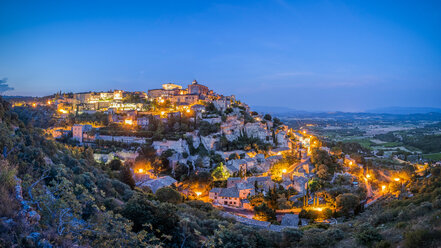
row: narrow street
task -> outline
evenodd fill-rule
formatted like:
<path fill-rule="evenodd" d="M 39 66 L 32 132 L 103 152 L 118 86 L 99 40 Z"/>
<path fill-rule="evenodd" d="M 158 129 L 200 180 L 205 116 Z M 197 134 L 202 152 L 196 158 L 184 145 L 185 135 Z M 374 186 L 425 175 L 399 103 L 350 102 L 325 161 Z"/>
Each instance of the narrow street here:
<path fill-rule="evenodd" d="M 288 168 L 286 173 L 284 173 L 289 175 L 289 178 L 292 178 L 293 174 L 298 172 L 298 171 L 301 167 L 302 169 L 305 164 L 309 164 L 310 162 L 310 156 L 306 156 L 302 158 L 300 162 L 293 164 Z"/>

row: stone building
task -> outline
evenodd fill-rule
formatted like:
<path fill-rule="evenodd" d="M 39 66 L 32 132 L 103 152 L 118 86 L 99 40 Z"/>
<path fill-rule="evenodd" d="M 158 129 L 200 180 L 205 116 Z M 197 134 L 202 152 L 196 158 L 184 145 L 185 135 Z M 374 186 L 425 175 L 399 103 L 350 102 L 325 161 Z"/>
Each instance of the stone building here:
<path fill-rule="evenodd" d="M 238 183 L 233 186 L 226 188 L 213 188 L 209 193 L 209 198 L 215 203 L 223 205 L 238 207 L 246 207 L 246 208 L 250 207 L 249 202 L 247 198 L 255 194 L 254 185 L 247 183 Z"/>
<path fill-rule="evenodd" d="M 209 90 L 208 87 L 200 84 L 195 80 L 191 83 L 193 84 L 188 85 L 188 94 L 193 94 L 205 96 L 208 95 Z"/>
<path fill-rule="evenodd" d="M 89 136 L 85 133 L 92 130 L 92 126 L 90 125 L 84 125 L 74 124 L 72 128 L 73 139 L 77 140 L 81 143 L 83 142 L 84 138 L 86 138 Z"/>

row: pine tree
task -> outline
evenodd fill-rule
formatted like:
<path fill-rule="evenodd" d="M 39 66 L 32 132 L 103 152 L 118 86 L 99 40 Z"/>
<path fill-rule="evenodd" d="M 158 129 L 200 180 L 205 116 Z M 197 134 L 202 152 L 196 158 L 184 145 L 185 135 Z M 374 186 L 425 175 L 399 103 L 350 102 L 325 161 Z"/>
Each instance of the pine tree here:
<path fill-rule="evenodd" d="M 133 174 L 129 166 L 125 166 L 121 169 L 120 176 L 120 180 L 128 185 L 133 189 L 135 188 L 135 181 L 133 177 Z"/>

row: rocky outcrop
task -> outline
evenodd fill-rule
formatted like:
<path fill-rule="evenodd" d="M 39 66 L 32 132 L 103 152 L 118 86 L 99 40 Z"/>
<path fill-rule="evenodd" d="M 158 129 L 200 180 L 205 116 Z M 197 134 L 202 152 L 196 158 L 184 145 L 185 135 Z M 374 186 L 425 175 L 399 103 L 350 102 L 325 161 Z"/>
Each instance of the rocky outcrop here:
<path fill-rule="evenodd" d="M 262 140 L 265 140 L 267 136 L 270 136 L 271 134 L 266 128 L 264 124 L 255 122 L 256 123 L 248 123 L 244 126 L 244 130 L 248 137 L 254 137 L 258 138 Z"/>
<path fill-rule="evenodd" d="M 244 124 L 244 121 L 239 119 L 235 116 L 229 116 L 226 122 L 221 124 L 221 130 L 223 134 L 225 134 L 226 138 L 230 141 L 236 140 L 239 136 L 245 134 L 249 137 L 255 137 L 265 141 L 267 136 L 271 136 L 271 133 L 267 130 L 266 125 L 259 122 L 251 123 Z"/>
<path fill-rule="evenodd" d="M 280 147 L 289 147 L 289 137 L 288 139 L 285 131 L 279 131 L 279 133 L 278 131 L 276 135 L 277 143 L 278 143 L 277 146 Z"/>
<path fill-rule="evenodd" d="M 204 121 L 205 121 L 213 125 L 214 124 L 221 123 L 222 121 L 220 117 L 215 117 L 217 118 L 205 118 L 201 120 Z"/>
<path fill-rule="evenodd" d="M 208 151 L 217 149 L 216 148 L 216 146 L 215 146 L 219 139 L 217 136 L 220 134 L 211 134 L 213 135 L 206 136 L 202 136 L 200 137 L 200 141 L 203 145 Z"/>
<path fill-rule="evenodd" d="M 179 153 L 183 153 L 185 152 L 189 153 L 189 149 L 186 140 L 180 139 L 178 141 L 168 140 L 158 141 L 154 141 L 152 145 L 158 154 L 163 154 L 161 153 L 169 149 L 174 150 Z"/>
<path fill-rule="evenodd" d="M 40 216 L 29 204 L 28 202 L 24 200 L 22 193 L 21 179 L 17 177 L 15 177 L 16 184 L 15 189 L 15 196 L 17 200 L 20 204 L 20 210 L 18 215 L 24 219 L 26 224 L 29 225 L 33 225 L 38 224 L 39 221 L 41 217 Z"/>

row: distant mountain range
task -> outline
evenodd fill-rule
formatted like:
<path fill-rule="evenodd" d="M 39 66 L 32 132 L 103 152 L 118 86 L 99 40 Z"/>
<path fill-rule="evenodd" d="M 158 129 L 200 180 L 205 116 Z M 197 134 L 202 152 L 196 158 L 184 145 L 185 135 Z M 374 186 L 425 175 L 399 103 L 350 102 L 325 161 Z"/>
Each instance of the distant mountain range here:
<path fill-rule="evenodd" d="M 375 114 L 388 114 L 399 115 L 416 114 L 437 113 L 441 113 L 441 108 L 423 107 L 386 107 L 380 108 L 372 109 L 360 112 L 358 113 Z M 285 114 L 328 114 L 349 113 L 353 113 L 355 112 L 332 111 L 306 111 L 298 110 L 287 107 L 273 106 L 274 107 L 268 106 L 251 106 L 251 110 L 262 113 L 279 114 L 287 115 Z"/>
<path fill-rule="evenodd" d="M 293 114 L 306 113 L 314 113 L 311 111 L 305 111 L 293 109 L 288 107 L 274 106 L 250 106 L 252 111 L 255 111 L 260 113 L 279 114 L 285 114 L 289 113 Z"/>
<path fill-rule="evenodd" d="M 409 114 L 421 114 L 434 112 L 437 113 L 441 113 L 441 108 L 421 107 L 387 107 L 383 108 L 378 108 L 364 111 L 367 113 L 388 114 L 400 114 L 404 115 Z"/>

